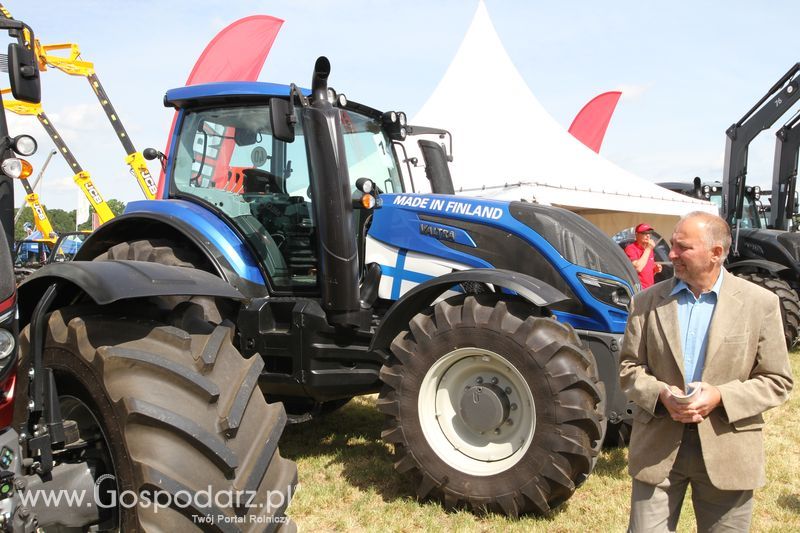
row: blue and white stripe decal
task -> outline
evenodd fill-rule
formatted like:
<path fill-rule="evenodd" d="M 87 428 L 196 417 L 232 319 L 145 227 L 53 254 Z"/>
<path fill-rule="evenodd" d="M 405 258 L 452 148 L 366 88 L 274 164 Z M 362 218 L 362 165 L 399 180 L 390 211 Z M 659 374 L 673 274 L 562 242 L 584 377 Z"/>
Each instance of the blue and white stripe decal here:
<path fill-rule="evenodd" d="M 366 263 L 379 263 L 382 274 L 379 289 L 379 297 L 384 299 L 397 300 L 406 292 L 421 283 L 454 271 L 474 268 L 468 265 L 417 252 L 388 245 L 368 236 L 366 244 Z M 449 295 L 456 293 L 452 291 Z"/>
<path fill-rule="evenodd" d="M 419 284 L 424 282 L 433 277 L 429 275 L 415 272 L 406 271 L 404 268 L 407 250 L 399 250 L 397 254 L 397 258 L 395 266 L 381 265 L 383 275 L 389 276 L 393 278 L 390 300 L 396 300 L 400 298 L 402 282 L 406 280 Z"/>

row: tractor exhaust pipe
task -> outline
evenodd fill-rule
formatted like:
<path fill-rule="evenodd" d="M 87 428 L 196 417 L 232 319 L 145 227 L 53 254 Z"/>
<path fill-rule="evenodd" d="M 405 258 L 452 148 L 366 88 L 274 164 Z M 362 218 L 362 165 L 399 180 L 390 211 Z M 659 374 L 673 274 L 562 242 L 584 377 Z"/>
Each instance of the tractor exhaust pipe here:
<path fill-rule="evenodd" d="M 323 100 L 327 101 L 327 82 L 330 71 L 330 62 L 326 57 L 322 56 L 316 60 L 312 77 L 312 98 L 314 102 Z"/>
<path fill-rule="evenodd" d="M 319 276 L 323 307 L 326 311 L 328 322 L 334 325 L 348 327 L 365 326 L 359 299 L 358 251 L 351 197 L 351 190 L 339 111 L 329 102 L 327 81 L 330 70 L 330 63 L 327 58 L 321 57 L 316 61 L 312 81 L 311 103 L 302 110 L 304 125 L 307 133 L 307 149 L 312 175 L 312 199 L 315 210 L 318 240 Z"/>

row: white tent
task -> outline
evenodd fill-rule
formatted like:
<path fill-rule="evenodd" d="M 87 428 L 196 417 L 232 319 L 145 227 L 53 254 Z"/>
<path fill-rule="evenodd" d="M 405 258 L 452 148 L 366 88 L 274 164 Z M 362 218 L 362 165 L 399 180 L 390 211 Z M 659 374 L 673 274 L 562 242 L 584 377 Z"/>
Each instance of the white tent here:
<path fill-rule="evenodd" d="M 669 236 L 678 217 L 695 210 L 717 213 L 717 209 L 712 203 L 692 199 L 669 191 L 620 168 L 583 145 L 549 115 L 532 93 L 508 56 L 481 1 L 468 31 L 456 55 L 438 86 L 411 123 L 442 128 L 452 132 L 454 159 L 450 167 L 457 193 L 509 200 L 524 200 L 564 207 L 584 216 L 610 235 L 645 220 L 664 236 Z M 474 93 L 475 79 L 493 87 L 491 98 Z M 405 142 L 410 155 L 417 154 L 415 136 Z M 417 187 L 427 188 L 427 181 L 419 172 L 414 177 Z"/>

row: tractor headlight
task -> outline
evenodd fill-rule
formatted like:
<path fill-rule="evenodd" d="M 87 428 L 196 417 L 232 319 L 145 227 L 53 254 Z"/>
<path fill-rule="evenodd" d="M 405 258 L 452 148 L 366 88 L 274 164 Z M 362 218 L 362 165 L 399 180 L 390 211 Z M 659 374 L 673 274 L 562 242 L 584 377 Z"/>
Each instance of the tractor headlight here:
<path fill-rule="evenodd" d="M 27 160 L 16 158 L 7 158 L 0 166 L 0 168 L 5 175 L 13 179 L 26 178 L 32 174 L 32 166 Z"/>
<path fill-rule="evenodd" d="M 373 181 L 368 178 L 358 178 L 356 181 L 356 188 L 363 193 L 367 194 L 372 193 L 375 189 L 375 185 Z"/>
<path fill-rule="evenodd" d="M 602 278 L 582 273 L 578 273 L 578 278 L 594 298 L 606 304 L 624 311 L 628 311 L 631 301 L 631 293 L 627 286 L 617 281 L 606 278 Z"/>
<path fill-rule="evenodd" d="M 397 123 L 398 122 L 397 113 L 393 111 L 390 111 L 383 113 L 382 118 L 384 123 L 388 125 L 393 125 Z"/>
<path fill-rule="evenodd" d="M 384 129 L 389 138 L 396 141 L 400 141 L 404 140 L 408 134 L 407 125 L 407 118 L 404 112 L 387 111 L 382 114 L 382 121 Z"/>
<path fill-rule="evenodd" d="M 13 151 L 22 156 L 32 156 L 37 150 L 37 143 L 33 137 L 29 135 L 21 135 L 14 137 L 12 143 L 12 147 Z"/>
<path fill-rule="evenodd" d="M 7 330 L 0 328 L 0 366 L 4 366 L 5 362 L 14 352 L 16 345 L 15 339 L 12 333 Z"/>

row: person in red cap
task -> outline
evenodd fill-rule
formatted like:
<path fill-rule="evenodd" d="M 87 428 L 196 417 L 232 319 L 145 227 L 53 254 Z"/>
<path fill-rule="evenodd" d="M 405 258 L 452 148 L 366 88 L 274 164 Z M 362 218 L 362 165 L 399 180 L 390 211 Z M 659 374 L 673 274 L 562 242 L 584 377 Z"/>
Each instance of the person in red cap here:
<path fill-rule="evenodd" d="M 654 249 L 655 243 L 652 238 L 651 234 L 653 230 L 651 226 L 645 223 L 640 223 L 635 227 L 636 235 L 636 240 L 625 248 L 625 252 L 628 257 L 637 271 L 641 283 L 642 289 L 646 289 L 654 284 L 654 280 L 655 274 L 661 272 L 662 268 L 660 264 L 656 263 L 654 257 Z"/>

